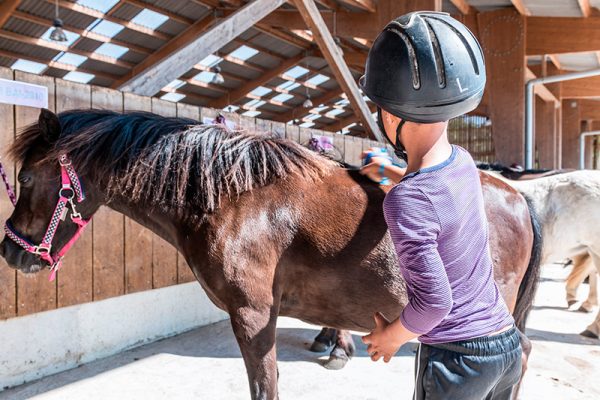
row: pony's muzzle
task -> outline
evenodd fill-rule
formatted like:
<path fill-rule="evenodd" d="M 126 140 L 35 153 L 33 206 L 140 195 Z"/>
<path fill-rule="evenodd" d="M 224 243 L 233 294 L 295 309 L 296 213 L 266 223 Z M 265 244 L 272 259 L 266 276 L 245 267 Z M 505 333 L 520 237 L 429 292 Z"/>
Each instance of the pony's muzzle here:
<path fill-rule="evenodd" d="M 20 270 L 25 273 L 33 273 L 41 270 L 46 263 L 38 257 L 25 251 L 15 243 L 5 237 L 3 241 L 0 244 L 0 254 L 5 260 L 9 267 Z"/>

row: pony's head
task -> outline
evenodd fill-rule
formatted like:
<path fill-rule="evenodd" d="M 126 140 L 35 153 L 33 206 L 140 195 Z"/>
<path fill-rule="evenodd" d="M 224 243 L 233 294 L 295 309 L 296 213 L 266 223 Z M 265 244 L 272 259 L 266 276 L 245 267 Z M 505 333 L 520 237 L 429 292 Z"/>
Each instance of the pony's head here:
<path fill-rule="evenodd" d="M 36 272 L 51 264 L 50 259 L 41 253 L 55 254 L 69 242 L 78 231 L 79 225 L 72 220 L 74 214 L 69 201 L 65 201 L 61 209 L 57 209 L 60 199 L 70 199 L 76 205 L 76 212 L 81 214 L 80 218 L 84 221 L 96 211 L 99 205 L 95 195 L 91 191 L 85 192 L 85 201 L 77 202 L 77 194 L 74 189 L 63 188 L 64 179 L 61 179 L 61 163 L 56 154 L 56 145 L 61 136 L 61 123 L 55 114 L 47 110 L 42 110 L 37 123 L 30 126 L 22 133 L 11 149 L 12 156 L 19 161 L 20 167 L 18 173 L 19 195 L 15 208 L 6 223 L 4 240 L 0 244 L 0 255 L 4 257 L 9 265 L 26 273 Z M 52 231 L 49 249 L 41 245 L 49 236 L 48 231 Z M 82 178 L 74 177 L 82 180 L 81 187 L 86 187 Z"/>

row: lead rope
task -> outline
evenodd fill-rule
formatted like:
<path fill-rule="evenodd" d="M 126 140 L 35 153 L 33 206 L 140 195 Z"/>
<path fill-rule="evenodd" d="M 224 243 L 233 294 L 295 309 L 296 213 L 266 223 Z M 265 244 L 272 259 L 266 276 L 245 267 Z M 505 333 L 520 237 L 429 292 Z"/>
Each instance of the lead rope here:
<path fill-rule="evenodd" d="M 7 191 L 10 200 L 14 207 L 15 205 L 16 207 L 17 199 L 14 190 L 12 186 L 9 181 L 2 163 L 0 160 L 0 175 L 1 175 Z"/>

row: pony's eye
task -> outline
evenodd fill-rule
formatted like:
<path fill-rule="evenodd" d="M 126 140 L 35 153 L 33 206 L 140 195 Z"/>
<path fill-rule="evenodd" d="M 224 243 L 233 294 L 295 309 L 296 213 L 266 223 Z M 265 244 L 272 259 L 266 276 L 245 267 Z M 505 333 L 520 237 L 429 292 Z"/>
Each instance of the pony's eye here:
<path fill-rule="evenodd" d="M 31 177 L 29 176 L 19 176 L 18 181 L 22 184 L 26 184 L 31 181 Z"/>

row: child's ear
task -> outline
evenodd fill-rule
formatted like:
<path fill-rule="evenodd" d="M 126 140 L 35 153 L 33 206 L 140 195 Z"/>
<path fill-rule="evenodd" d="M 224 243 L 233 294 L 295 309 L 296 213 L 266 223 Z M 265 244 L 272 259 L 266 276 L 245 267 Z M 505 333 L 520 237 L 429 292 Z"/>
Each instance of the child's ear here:
<path fill-rule="evenodd" d="M 38 120 L 38 125 L 41 132 L 42 136 L 47 142 L 51 144 L 57 141 L 60 136 L 61 128 L 59 120 L 56 114 L 45 108 L 41 110 Z"/>

